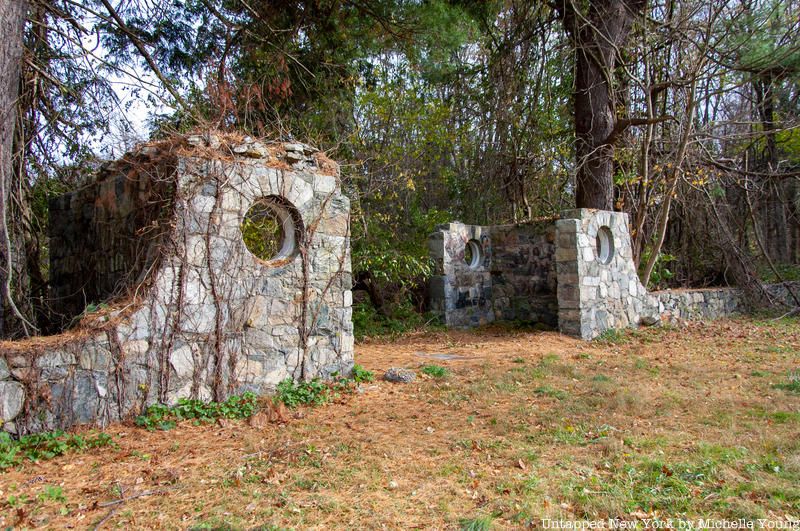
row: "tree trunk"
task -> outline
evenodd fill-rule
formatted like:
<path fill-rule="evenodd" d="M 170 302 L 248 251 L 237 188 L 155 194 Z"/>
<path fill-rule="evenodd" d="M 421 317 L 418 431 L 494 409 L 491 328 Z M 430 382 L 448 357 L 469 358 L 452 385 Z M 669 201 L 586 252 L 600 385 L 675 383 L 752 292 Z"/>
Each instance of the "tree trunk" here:
<path fill-rule="evenodd" d="M 12 205 L 10 199 L 13 195 L 17 179 L 14 178 L 14 135 L 17 116 L 17 101 L 20 85 L 20 70 L 23 51 L 23 34 L 28 6 L 27 0 L 3 0 L 0 4 L 0 44 L 0 301 L 0 337 L 8 336 L 17 328 L 21 317 L 13 301 L 14 287 L 13 272 L 19 270 L 19 262 L 24 263 L 24 253 L 21 247 L 15 247 L 17 243 L 13 226 Z"/>
<path fill-rule="evenodd" d="M 790 263 L 790 236 L 788 231 L 787 208 L 785 201 L 786 188 L 783 182 L 776 182 L 770 177 L 760 179 L 759 185 L 761 189 L 760 212 L 760 222 L 767 259 L 779 264 Z M 756 105 L 765 140 L 758 167 L 764 173 L 778 173 L 778 153 L 775 133 L 776 125 L 774 88 L 775 78 L 769 71 L 760 75 L 754 83 Z"/>
<path fill-rule="evenodd" d="M 579 46 L 576 51 L 576 74 L 574 100 L 574 120 L 576 139 L 576 207 L 581 208 L 594 208 L 611 210 L 613 205 L 613 167 L 614 147 L 605 141 L 613 131 L 616 120 L 611 93 L 603 67 L 597 64 L 592 54 L 599 50 L 588 50 L 586 46 Z"/>
<path fill-rule="evenodd" d="M 590 0 L 586 14 L 579 12 L 573 0 L 557 0 L 556 5 L 560 17 L 575 46 L 575 62 L 574 121 L 576 140 L 576 207 L 581 208 L 593 208 L 609 210 L 613 209 L 613 174 L 614 142 L 620 131 L 612 81 L 617 63 L 618 49 L 624 45 L 631 28 L 635 16 L 643 10 L 646 3 L 642 0 Z"/>

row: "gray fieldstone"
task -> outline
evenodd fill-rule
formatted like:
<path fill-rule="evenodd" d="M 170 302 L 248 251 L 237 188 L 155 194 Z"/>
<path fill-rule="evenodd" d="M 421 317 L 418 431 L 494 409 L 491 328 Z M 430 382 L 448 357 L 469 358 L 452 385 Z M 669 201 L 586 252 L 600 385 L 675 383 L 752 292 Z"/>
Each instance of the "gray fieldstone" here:
<path fill-rule="evenodd" d="M 267 157 L 269 153 L 266 147 L 259 142 L 245 142 L 245 143 L 237 145 L 233 147 L 233 152 L 238 155 L 258 159 Z"/>
<path fill-rule="evenodd" d="M 385 380 L 394 383 L 413 383 L 416 379 L 416 374 L 413 370 L 402 368 L 390 368 L 385 371 L 383 378 Z"/>
<path fill-rule="evenodd" d="M 22 410 L 25 400 L 25 392 L 23 387 L 19 382 L 2 381 L 0 384 L 0 417 L 5 422 L 13 420 Z"/>

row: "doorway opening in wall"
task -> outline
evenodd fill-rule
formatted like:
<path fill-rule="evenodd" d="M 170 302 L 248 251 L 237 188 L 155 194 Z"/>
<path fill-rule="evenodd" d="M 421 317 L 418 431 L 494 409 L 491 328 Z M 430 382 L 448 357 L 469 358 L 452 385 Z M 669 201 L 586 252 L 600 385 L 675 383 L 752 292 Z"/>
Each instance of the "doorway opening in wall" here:
<path fill-rule="evenodd" d="M 464 260 L 470 269 L 477 269 L 483 261 L 482 248 L 480 242 L 473 239 L 467 242 L 464 253 Z"/>
<path fill-rule="evenodd" d="M 614 244 L 613 235 L 610 228 L 607 226 L 603 226 L 598 229 L 596 240 L 596 259 L 602 264 L 608 264 L 613 259 L 614 253 Z"/>
<path fill-rule="evenodd" d="M 290 259 L 297 255 L 302 241 L 302 222 L 298 212 L 286 199 L 279 196 L 272 195 L 256 200 L 248 210 L 240 227 L 245 245 L 252 254 L 261 260 L 267 262 Z"/>

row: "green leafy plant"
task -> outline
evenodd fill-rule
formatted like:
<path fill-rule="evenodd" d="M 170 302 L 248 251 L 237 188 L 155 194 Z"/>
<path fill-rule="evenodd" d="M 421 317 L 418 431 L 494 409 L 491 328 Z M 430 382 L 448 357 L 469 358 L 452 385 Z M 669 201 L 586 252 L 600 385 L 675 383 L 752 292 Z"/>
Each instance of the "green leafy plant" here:
<path fill-rule="evenodd" d="M 393 305 L 391 316 L 381 314 L 367 301 L 353 304 L 353 314 L 354 334 L 358 342 L 368 337 L 396 336 L 425 327 L 433 326 L 434 318 L 428 319 L 416 311 L 409 301 L 402 301 Z"/>
<path fill-rule="evenodd" d="M 665 253 L 660 253 L 657 258 L 650 276 L 648 284 L 648 289 L 654 290 L 666 288 L 669 281 L 674 277 L 674 273 L 669 268 L 670 263 L 677 262 L 678 258 L 673 255 Z M 650 257 L 651 250 L 649 247 L 642 253 L 641 264 L 647 264 Z"/>
<path fill-rule="evenodd" d="M 374 381 L 374 374 L 359 364 L 354 364 L 351 375 L 352 380 L 357 383 L 366 383 Z"/>
<path fill-rule="evenodd" d="M 172 407 L 161 404 L 155 404 L 149 407 L 145 413 L 134 420 L 136 424 L 149 430 L 168 430 L 174 428 L 179 421 L 186 420 L 193 420 L 197 422 L 211 422 L 219 418 L 239 419 L 251 417 L 258 409 L 258 398 L 253 392 L 246 392 L 241 395 L 233 395 L 223 402 L 204 402 L 200 400 L 184 398 L 180 399 L 176 405 Z"/>
<path fill-rule="evenodd" d="M 136 425 L 143 427 L 151 431 L 158 429 L 165 431 L 176 427 L 176 421 L 170 418 L 171 414 L 168 406 L 161 404 L 153 404 L 146 410 L 145 414 L 136 417 L 135 421 Z"/>
<path fill-rule="evenodd" d="M 618 329 L 607 329 L 595 338 L 594 341 L 598 342 L 602 342 L 612 344 L 622 343 L 626 341 L 627 337 L 624 330 Z"/>
<path fill-rule="evenodd" d="M 8 495 L 6 502 L 10 508 L 14 508 L 18 507 L 27 503 L 28 503 L 27 496 L 23 495 Z"/>
<path fill-rule="evenodd" d="M 275 397 L 276 401 L 284 403 L 288 407 L 292 408 L 302 405 L 322 405 L 328 403 L 333 397 L 333 391 L 330 385 L 320 379 L 316 378 L 306 382 L 297 382 L 289 377 L 278 384 Z"/>
<path fill-rule="evenodd" d="M 67 434 L 62 431 L 48 432 L 21 436 L 19 439 L 14 439 L 6 432 L 0 432 L 0 470 L 21 464 L 25 460 L 35 462 L 59 456 L 71 451 L 83 451 L 89 449 L 116 445 L 111 435 L 105 433 L 75 434 Z"/>
<path fill-rule="evenodd" d="M 448 369 L 444 367 L 437 365 L 424 365 L 420 370 L 422 373 L 434 378 L 442 378 L 446 377 L 449 373 Z"/>
<path fill-rule="evenodd" d="M 42 501 L 53 501 L 61 503 L 66 503 L 66 497 L 61 486 L 53 485 L 45 485 L 43 491 L 38 494 L 38 498 Z"/>

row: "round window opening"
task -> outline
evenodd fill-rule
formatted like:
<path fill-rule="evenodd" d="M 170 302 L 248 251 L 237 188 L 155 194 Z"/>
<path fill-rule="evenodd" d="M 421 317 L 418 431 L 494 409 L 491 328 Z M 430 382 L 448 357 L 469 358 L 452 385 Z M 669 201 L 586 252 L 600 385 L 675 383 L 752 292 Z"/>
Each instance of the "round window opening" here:
<path fill-rule="evenodd" d="M 245 245 L 250 252 L 258 258 L 264 261 L 286 260 L 293 257 L 297 254 L 302 234 L 302 225 L 299 214 L 289 202 L 279 196 L 267 196 L 256 201 L 247 212 L 240 227 Z"/>
<path fill-rule="evenodd" d="M 475 269 L 479 267 L 483 260 L 481 243 L 474 239 L 468 241 L 465 247 L 464 256 L 464 261 L 471 269 Z"/>
<path fill-rule="evenodd" d="M 609 264 L 614 255 L 614 242 L 613 235 L 610 228 L 607 226 L 603 226 L 598 229 L 596 240 L 596 256 L 598 261 L 603 264 Z"/>

